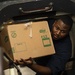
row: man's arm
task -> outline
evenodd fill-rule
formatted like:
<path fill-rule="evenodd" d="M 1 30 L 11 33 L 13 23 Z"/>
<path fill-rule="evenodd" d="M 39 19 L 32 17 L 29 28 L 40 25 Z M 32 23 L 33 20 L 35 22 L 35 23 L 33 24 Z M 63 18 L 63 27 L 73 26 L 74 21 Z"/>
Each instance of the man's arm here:
<path fill-rule="evenodd" d="M 45 66 L 38 65 L 37 62 L 36 64 L 32 58 L 30 58 L 26 60 L 22 59 L 20 61 L 16 60 L 16 64 L 20 65 L 27 66 L 36 72 L 44 75 L 50 75 L 52 71 L 51 70 L 51 69 Z"/>
<path fill-rule="evenodd" d="M 39 73 L 46 75 L 50 75 L 51 73 L 51 69 L 47 67 L 36 64 L 32 64 L 30 67 L 31 69 Z"/>

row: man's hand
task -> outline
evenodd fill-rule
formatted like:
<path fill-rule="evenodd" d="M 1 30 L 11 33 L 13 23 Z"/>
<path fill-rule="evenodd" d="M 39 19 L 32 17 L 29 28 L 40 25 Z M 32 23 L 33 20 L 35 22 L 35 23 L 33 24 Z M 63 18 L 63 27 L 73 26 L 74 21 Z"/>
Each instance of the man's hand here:
<path fill-rule="evenodd" d="M 30 66 L 34 63 L 35 63 L 33 59 L 30 57 L 31 58 L 24 60 L 26 59 L 16 60 L 14 61 L 16 65 L 26 66 Z"/>

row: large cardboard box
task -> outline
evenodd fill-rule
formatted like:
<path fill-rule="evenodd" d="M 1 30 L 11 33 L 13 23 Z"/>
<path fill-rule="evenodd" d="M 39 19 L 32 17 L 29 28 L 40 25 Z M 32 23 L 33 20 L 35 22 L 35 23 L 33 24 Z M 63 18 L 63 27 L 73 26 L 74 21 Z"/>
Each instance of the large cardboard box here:
<path fill-rule="evenodd" d="M 2 30 L 0 34 L 1 34 L 1 42 L 3 43 L 1 43 L 4 48 L 5 48 L 7 53 L 14 59 L 19 59 L 21 58 L 26 59 L 30 57 L 34 58 L 48 55 L 54 54 L 55 52 L 51 36 L 50 29 L 49 29 L 47 21 L 41 21 L 37 22 L 34 22 L 22 23 L 10 25 L 5 26 L 3 30 Z"/>

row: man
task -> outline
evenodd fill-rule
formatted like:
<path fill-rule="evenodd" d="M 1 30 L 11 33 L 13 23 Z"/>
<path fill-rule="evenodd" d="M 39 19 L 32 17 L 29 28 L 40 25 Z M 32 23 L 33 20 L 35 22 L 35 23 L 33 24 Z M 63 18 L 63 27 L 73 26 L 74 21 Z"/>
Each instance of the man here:
<path fill-rule="evenodd" d="M 30 58 L 27 60 L 21 59 L 19 62 L 17 59 L 16 63 L 21 65 L 23 65 L 21 64 L 26 65 L 32 69 L 37 72 L 37 75 L 60 75 L 62 71 L 63 71 L 68 60 L 71 56 L 72 46 L 69 34 L 70 29 L 71 30 L 73 23 L 73 21 L 70 16 L 66 15 L 62 16 L 61 16 L 56 19 L 53 24 L 50 24 L 51 22 L 49 19 L 48 23 L 49 21 L 49 26 L 50 28 L 53 41 L 56 53 L 52 55 L 39 58 L 37 60 L 35 59 L 37 63 L 37 64 L 34 62 L 32 58 Z M 42 60 L 39 60 L 40 59 Z"/>

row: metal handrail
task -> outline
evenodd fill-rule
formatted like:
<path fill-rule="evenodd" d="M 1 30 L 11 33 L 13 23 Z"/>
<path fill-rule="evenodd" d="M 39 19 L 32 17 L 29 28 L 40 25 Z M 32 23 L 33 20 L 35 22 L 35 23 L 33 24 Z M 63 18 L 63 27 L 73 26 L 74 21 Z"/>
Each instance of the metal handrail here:
<path fill-rule="evenodd" d="M 12 63 L 8 65 L 15 67 L 17 71 L 18 75 L 22 75 L 21 71 L 20 70 L 17 66 L 13 61 L 14 60 L 10 59 L 10 58 L 4 51 L 3 53 L 4 49 L 5 48 L 0 47 L 0 75 L 4 75 L 4 69 L 3 62 L 3 58 L 6 57 L 7 59 L 8 61 L 9 59 L 9 63 Z"/>

